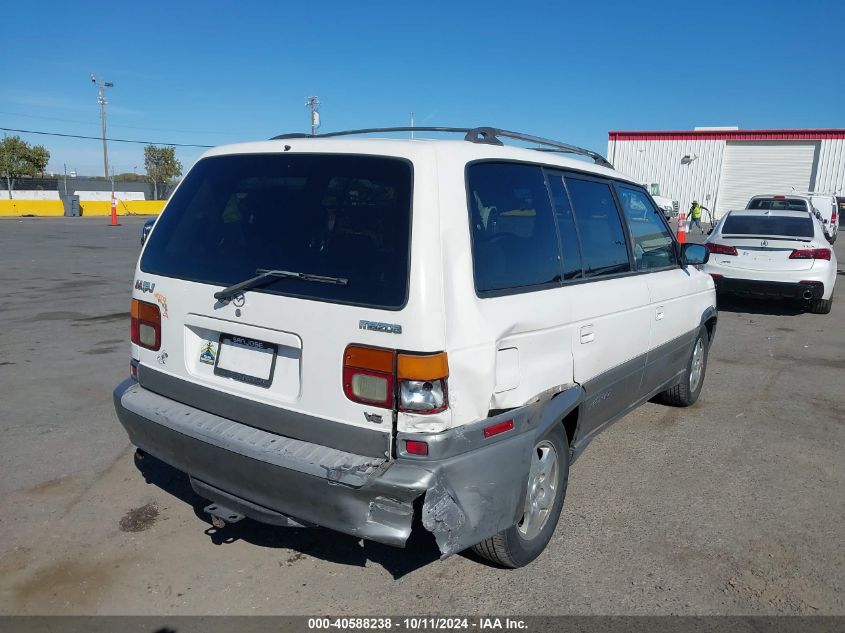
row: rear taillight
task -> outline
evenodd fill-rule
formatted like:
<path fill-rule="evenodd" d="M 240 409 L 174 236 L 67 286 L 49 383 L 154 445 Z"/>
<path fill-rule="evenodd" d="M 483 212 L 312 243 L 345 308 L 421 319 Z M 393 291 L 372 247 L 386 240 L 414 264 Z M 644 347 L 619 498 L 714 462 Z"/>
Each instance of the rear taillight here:
<path fill-rule="evenodd" d="M 831 220 L 831 224 L 837 224 L 838 220 L 838 214 L 836 209 L 834 209 L 832 213 Z"/>
<path fill-rule="evenodd" d="M 738 255 L 737 250 L 734 246 L 732 246 L 716 243 L 706 243 L 705 245 L 708 251 L 713 254 L 736 256 Z"/>
<path fill-rule="evenodd" d="M 831 261 L 831 249 L 825 248 L 819 248 L 817 249 L 799 249 L 793 250 L 788 259 L 803 259 L 824 260 Z"/>
<path fill-rule="evenodd" d="M 385 408 L 393 408 L 394 399 L 395 351 L 358 346 L 349 346 L 344 353 L 343 381 L 344 393 L 350 400 L 365 404 L 370 404 Z"/>
<path fill-rule="evenodd" d="M 387 408 L 396 408 L 401 411 L 426 414 L 435 413 L 445 410 L 448 406 L 448 394 L 447 389 L 448 365 L 446 353 L 428 354 L 407 354 L 385 349 L 351 345 L 344 352 L 343 381 L 344 394 L 352 401 Z"/>
<path fill-rule="evenodd" d="M 446 353 L 435 354 L 398 354 L 397 372 L 399 383 L 399 390 L 398 407 L 400 411 L 419 413 L 435 413 L 445 410 L 448 406 L 447 382 L 448 374 L 448 362 Z"/>
<path fill-rule="evenodd" d="M 141 347 L 155 351 L 159 350 L 161 343 L 161 313 L 158 305 L 140 301 L 132 298 L 131 309 L 131 341 Z"/>

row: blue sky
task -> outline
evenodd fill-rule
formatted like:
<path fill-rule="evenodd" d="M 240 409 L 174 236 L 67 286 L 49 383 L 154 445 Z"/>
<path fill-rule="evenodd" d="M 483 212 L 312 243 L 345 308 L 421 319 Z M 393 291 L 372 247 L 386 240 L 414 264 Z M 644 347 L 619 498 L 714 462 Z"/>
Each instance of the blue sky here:
<path fill-rule="evenodd" d="M 96 89 L 88 79 L 91 71 L 116 84 L 108 93 L 109 136 L 172 143 L 221 144 L 310 129 L 304 98 L 314 93 L 322 99 L 322 131 L 407 124 L 411 110 L 418 125 L 466 126 L 491 125 L 552 137 L 605 152 L 609 129 L 690 129 L 697 125 L 738 125 L 743 128 L 845 127 L 845 3 L 784 0 L 760 2 L 477 2 L 320 2 L 253 2 L 15 3 L 3 10 L 4 29 L 0 44 L 4 68 L 0 80 L 0 126 L 96 136 L 100 133 Z M 49 169 L 60 172 L 64 163 L 82 174 L 102 173 L 101 143 L 22 134 L 28 141 L 44 143 L 52 153 Z M 110 143 L 110 156 L 117 172 L 143 170 L 143 145 Z M 187 168 L 203 150 L 179 147 L 177 153 Z"/>

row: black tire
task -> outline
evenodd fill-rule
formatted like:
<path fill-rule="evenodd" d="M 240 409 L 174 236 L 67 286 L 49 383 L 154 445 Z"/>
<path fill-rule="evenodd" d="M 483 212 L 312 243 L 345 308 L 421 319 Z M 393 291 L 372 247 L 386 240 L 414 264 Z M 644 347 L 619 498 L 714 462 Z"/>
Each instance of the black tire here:
<path fill-rule="evenodd" d="M 832 295 L 831 298 L 827 300 L 821 299 L 815 299 L 811 300 L 810 305 L 810 311 L 815 314 L 828 314 L 831 312 L 833 300 Z"/>
<path fill-rule="evenodd" d="M 699 331 L 694 344 L 685 370 L 679 383 L 661 393 L 659 399 L 666 404 L 679 407 L 688 407 L 696 402 L 701 392 L 705 378 L 709 348 L 709 335 L 706 327 L 702 326 Z M 691 385 L 692 381 L 693 363 L 696 358 L 696 351 L 699 347 L 700 342 L 702 357 L 699 377 L 694 387 Z"/>
<path fill-rule="evenodd" d="M 515 525 L 472 547 L 474 553 L 503 567 L 518 568 L 526 565 L 538 557 L 547 546 L 556 528 L 565 498 L 569 471 L 569 448 L 566 433 L 562 424 L 558 424 L 538 442 L 533 451 L 539 455 L 539 449 L 550 444 L 556 452 L 557 484 L 554 492 L 555 496 L 542 525 L 538 533 L 527 539 L 523 532 L 525 518 Z M 530 495 L 531 491 L 527 490 L 525 495 Z M 527 479 L 526 486 L 531 483 Z"/>

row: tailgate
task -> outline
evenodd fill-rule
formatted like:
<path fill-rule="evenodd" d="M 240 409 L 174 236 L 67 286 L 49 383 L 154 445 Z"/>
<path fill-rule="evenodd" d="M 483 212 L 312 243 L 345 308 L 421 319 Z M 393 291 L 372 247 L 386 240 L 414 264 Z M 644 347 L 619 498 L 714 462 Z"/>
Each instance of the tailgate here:
<path fill-rule="evenodd" d="M 740 238 L 722 237 L 719 242 L 736 248 L 738 256 L 726 256 L 717 254 L 712 256 L 720 265 L 741 270 L 746 270 L 776 272 L 784 272 L 808 270 L 813 267 L 813 259 L 789 259 L 794 250 L 806 249 L 810 247 L 808 242 L 791 239 L 765 238 Z"/>

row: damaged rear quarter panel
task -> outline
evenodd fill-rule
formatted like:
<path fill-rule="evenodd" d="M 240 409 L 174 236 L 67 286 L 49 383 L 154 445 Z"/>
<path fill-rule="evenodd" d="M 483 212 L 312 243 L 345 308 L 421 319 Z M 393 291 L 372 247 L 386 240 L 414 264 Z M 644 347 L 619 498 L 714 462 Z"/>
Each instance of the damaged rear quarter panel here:
<path fill-rule="evenodd" d="M 516 510 L 523 504 L 524 484 L 530 462 L 531 434 L 522 434 L 507 441 L 499 442 L 484 449 L 465 454 L 449 461 L 448 466 L 437 470 L 430 486 L 426 493 L 422 511 L 423 526 L 434 535 L 441 553 L 445 556 L 461 551 L 513 525 L 517 521 Z"/>
<path fill-rule="evenodd" d="M 581 402 L 583 392 L 580 387 L 573 387 L 559 393 L 551 390 L 533 399 L 532 403 L 462 429 L 453 429 L 447 450 L 452 449 L 458 454 L 429 464 L 432 475 L 425 494 L 422 512 L 422 526 L 433 534 L 444 557 L 463 550 L 515 525 L 521 517 L 532 450 L 536 442 Z M 514 421 L 514 430 L 496 438 L 483 439 L 483 427 L 510 419 Z M 460 452 L 462 445 L 467 449 Z"/>

